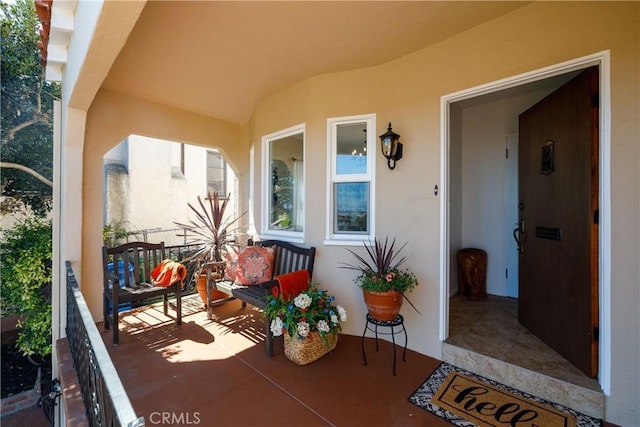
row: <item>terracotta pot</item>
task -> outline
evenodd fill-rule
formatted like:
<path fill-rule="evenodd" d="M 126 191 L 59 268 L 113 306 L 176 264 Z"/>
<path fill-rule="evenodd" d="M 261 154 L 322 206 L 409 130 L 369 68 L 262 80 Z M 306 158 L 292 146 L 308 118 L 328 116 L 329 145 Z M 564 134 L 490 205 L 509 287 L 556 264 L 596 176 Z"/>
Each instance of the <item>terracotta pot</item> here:
<path fill-rule="evenodd" d="M 206 279 L 206 275 L 204 274 L 199 275 L 196 283 L 196 287 L 199 295 L 206 308 L 207 304 Z M 210 291 L 211 301 L 215 301 L 221 299 L 226 298 L 230 296 L 216 289 L 211 289 Z"/>
<path fill-rule="evenodd" d="M 399 313 L 403 302 L 403 296 L 399 291 L 377 292 L 363 290 L 364 300 L 370 315 L 376 319 L 386 321 L 395 319 Z"/>

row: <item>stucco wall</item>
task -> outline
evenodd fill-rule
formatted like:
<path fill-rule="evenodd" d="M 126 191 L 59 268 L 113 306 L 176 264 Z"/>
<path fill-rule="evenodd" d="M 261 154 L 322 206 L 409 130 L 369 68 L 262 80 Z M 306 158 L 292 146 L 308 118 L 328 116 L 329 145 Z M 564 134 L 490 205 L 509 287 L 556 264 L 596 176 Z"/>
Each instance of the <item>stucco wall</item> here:
<path fill-rule="evenodd" d="M 364 325 L 364 308 L 358 288 L 353 284 L 353 272 L 336 268 L 348 255 L 342 246 L 323 246 L 327 179 L 326 118 L 369 113 L 377 114 L 377 135 L 382 133 L 390 120 L 405 146 L 404 156 L 394 171 L 388 171 L 378 154 L 376 228 L 378 236 L 391 235 L 408 242 L 407 251 L 413 255 L 407 264 L 417 275 L 421 284 L 410 296 L 423 314 L 419 315 L 407 308 L 403 309 L 410 337 L 409 347 L 436 357 L 440 356 L 440 342 L 438 338 L 439 248 L 440 229 L 439 198 L 433 194 L 433 186 L 440 183 L 440 96 L 452 93 L 608 49 L 611 53 L 611 187 L 612 212 L 602 214 L 611 216 L 612 226 L 611 328 L 612 349 L 611 396 L 607 397 L 606 412 L 609 420 L 627 425 L 639 424 L 637 405 L 640 395 L 638 312 L 639 206 L 638 178 L 639 154 L 638 134 L 639 56 L 638 3 L 596 3 L 582 4 L 553 2 L 533 4 L 425 49 L 379 67 L 316 77 L 281 92 L 258 104 L 250 125 L 250 142 L 254 149 L 257 168 L 253 184 L 260 189 L 260 136 L 302 122 L 306 122 L 307 160 L 307 195 L 306 242 L 320 248 L 314 279 L 331 290 L 351 314 L 344 332 L 359 335 Z M 254 211 L 259 212 L 260 194 L 255 191 Z"/>

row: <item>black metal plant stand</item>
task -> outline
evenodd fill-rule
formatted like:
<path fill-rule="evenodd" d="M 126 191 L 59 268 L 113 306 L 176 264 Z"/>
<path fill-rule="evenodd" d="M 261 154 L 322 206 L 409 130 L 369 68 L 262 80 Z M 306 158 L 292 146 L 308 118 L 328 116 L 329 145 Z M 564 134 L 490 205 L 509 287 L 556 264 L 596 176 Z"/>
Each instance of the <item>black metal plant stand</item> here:
<path fill-rule="evenodd" d="M 406 361 L 406 352 L 408 339 L 406 330 L 404 326 L 404 321 L 403 316 L 399 314 L 397 317 L 392 320 L 385 321 L 376 319 L 367 313 L 366 318 L 367 321 L 363 332 L 361 344 L 363 359 L 363 364 L 367 365 L 364 343 L 364 340 L 367 330 L 369 330 L 375 333 L 376 353 L 379 349 L 378 340 L 378 334 L 387 335 L 391 335 L 393 344 L 393 376 L 397 375 L 396 370 L 396 355 L 395 334 L 402 332 L 404 332 L 405 340 L 403 355 L 403 361 Z M 379 332 L 377 327 L 386 327 L 390 328 L 390 332 Z M 396 330 L 393 328 L 400 327 Z"/>

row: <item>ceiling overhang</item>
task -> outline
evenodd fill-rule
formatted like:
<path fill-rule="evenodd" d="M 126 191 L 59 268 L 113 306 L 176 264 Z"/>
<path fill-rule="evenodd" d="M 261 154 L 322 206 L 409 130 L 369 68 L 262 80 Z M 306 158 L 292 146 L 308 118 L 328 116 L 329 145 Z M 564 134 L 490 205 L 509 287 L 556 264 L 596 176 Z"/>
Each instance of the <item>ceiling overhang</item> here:
<path fill-rule="evenodd" d="M 277 92 L 314 76 L 376 66 L 409 54 L 524 6 L 530 2 L 386 1 L 360 2 L 302 2 L 148 1 L 102 83 L 103 89 L 236 123 L 246 123 L 257 102 Z M 73 29 L 73 19 L 56 21 L 53 14 L 46 69 L 62 66 L 67 59 L 61 50 L 53 59 L 54 32 L 68 35 Z M 60 9 L 62 18 L 72 11 L 68 6 L 76 3 L 57 0 L 52 4 L 65 3 L 65 9 Z"/>

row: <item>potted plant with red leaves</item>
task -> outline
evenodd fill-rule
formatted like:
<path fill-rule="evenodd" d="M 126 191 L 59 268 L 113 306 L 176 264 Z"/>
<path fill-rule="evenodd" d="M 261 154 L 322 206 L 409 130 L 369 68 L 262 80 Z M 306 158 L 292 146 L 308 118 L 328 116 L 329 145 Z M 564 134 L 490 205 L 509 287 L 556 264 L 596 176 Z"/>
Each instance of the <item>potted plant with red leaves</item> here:
<path fill-rule="evenodd" d="M 397 249 L 395 237 L 390 243 L 387 237 L 383 242 L 377 239 L 371 244 L 363 243 L 368 256 L 362 256 L 350 249 L 346 249 L 355 257 L 357 262 L 353 264 L 343 263 L 342 268 L 352 269 L 360 272 L 359 276 L 354 279 L 355 283 L 362 289 L 365 302 L 370 315 L 376 319 L 386 321 L 395 319 L 399 313 L 404 299 L 418 312 L 416 308 L 407 297 L 406 293 L 412 291 L 418 284 L 415 274 L 405 269 L 400 268 L 408 257 L 400 255 L 407 243 Z"/>

